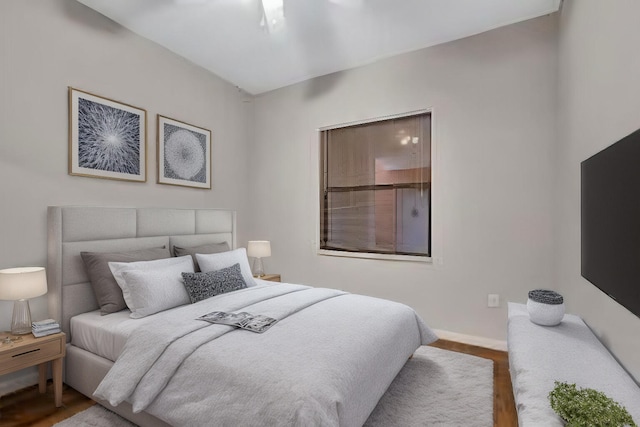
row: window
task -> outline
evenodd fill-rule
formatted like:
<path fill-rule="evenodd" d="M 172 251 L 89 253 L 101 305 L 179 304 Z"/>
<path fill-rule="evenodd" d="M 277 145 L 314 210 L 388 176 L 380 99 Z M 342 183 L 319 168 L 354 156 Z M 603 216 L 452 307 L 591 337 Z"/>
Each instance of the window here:
<path fill-rule="evenodd" d="M 366 253 L 431 257 L 431 113 L 419 114 L 321 130 L 320 179 L 320 249 L 356 253 Z"/>

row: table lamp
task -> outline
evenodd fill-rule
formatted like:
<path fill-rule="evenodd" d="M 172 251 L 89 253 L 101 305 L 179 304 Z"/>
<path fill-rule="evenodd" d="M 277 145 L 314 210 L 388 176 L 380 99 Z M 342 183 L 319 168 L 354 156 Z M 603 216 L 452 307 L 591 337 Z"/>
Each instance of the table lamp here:
<path fill-rule="evenodd" d="M 258 277 L 261 277 L 265 275 L 263 266 L 261 258 L 271 256 L 271 252 L 270 241 L 249 241 L 247 249 L 247 255 L 255 258 L 253 266 L 253 274 Z"/>
<path fill-rule="evenodd" d="M 11 330 L 12 335 L 22 335 L 32 332 L 31 317 L 28 299 L 43 295 L 47 292 L 47 284 L 45 268 L 41 267 L 24 267 L 22 268 L 13 268 L 0 270 L 0 300 L 13 300 L 14 302 Z"/>

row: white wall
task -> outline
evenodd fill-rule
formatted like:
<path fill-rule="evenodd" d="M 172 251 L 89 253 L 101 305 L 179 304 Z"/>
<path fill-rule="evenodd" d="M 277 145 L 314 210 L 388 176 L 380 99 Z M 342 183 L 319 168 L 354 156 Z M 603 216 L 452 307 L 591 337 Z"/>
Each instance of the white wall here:
<path fill-rule="evenodd" d="M 557 59 L 556 16 L 547 16 L 442 45 L 402 55 L 360 68 L 330 75 L 265 94 L 256 98 L 255 146 L 251 152 L 251 196 L 256 215 L 251 237 L 272 240 L 272 256 L 264 261 L 267 272 L 281 272 L 285 281 L 333 287 L 403 302 L 413 306 L 433 328 L 503 340 L 506 336 L 506 300 L 525 302 L 529 289 L 553 286 L 552 203 L 553 197 Z M 423 109 L 433 108 L 435 155 L 433 191 L 433 255 L 444 260 L 442 265 L 406 262 L 380 261 L 318 256 L 315 252 L 318 188 L 317 128 L 330 125 Z M 486 308 L 488 293 L 500 293 L 503 307 L 495 309 Z"/>
<path fill-rule="evenodd" d="M 1 0 L 0 8 L 0 268 L 46 264 L 46 206 L 52 205 L 80 204 L 84 205 L 230 208 L 238 210 L 239 244 L 247 240 L 243 231 L 251 213 L 248 209 L 247 153 L 253 119 L 251 100 L 231 85 L 153 43 L 141 38 L 73 0 Z M 147 109 L 147 183 L 138 183 L 69 176 L 67 172 L 68 140 L 68 85 L 142 108 Z M 212 130 L 213 174 L 212 191 L 156 184 L 156 117 L 158 113 Z M 10 329 L 12 302 L 0 301 L 0 331 Z M 31 300 L 33 319 L 47 317 L 45 296 Z M 0 377 L 0 392 L 18 387 L 22 373 Z"/>
<path fill-rule="evenodd" d="M 558 259 L 556 266 L 558 288 L 565 297 L 568 311 L 579 313 L 635 378 L 640 382 L 640 319 L 600 291 L 580 275 L 580 162 L 622 138 L 640 127 L 640 58 L 638 54 L 640 3 L 633 0 L 618 0 L 613 4 L 596 0 L 566 0 L 561 15 L 559 45 L 559 128 L 557 215 Z"/>

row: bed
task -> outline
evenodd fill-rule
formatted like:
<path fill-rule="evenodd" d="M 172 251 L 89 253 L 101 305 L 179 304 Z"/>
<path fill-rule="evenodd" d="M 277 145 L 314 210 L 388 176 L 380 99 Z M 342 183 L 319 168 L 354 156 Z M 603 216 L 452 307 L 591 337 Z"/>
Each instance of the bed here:
<path fill-rule="evenodd" d="M 48 251 L 49 311 L 61 324 L 68 340 L 65 364 L 65 383 L 140 426 L 191 425 L 362 425 L 406 361 L 419 346 L 435 341 L 437 337 L 409 307 L 391 301 L 351 294 L 337 290 L 257 280 L 246 288 L 132 319 L 127 309 L 102 316 L 80 252 L 110 252 L 166 247 L 190 247 L 227 242 L 232 252 L 237 248 L 235 212 L 227 210 L 64 206 L 48 208 Z M 247 311 L 271 316 L 279 320 L 262 334 L 196 320 L 198 316 L 215 310 L 228 311 Z"/>

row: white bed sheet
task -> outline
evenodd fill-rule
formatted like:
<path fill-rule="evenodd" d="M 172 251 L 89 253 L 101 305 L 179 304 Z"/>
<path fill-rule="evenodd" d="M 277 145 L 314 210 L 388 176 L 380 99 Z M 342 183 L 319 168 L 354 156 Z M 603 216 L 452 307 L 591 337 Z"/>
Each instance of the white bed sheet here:
<path fill-rule="evenodd" d="M 70 322 L 71 344 L 90 352 L 115 362 L 122 351 L 127 339 L 135 329 L 149 322 L 153 322 L 155 317 L 160 313 L 137 319 L 130 318 L 130 311 L 126 310 L 102 316 L 99 309 L 72 317 Z M 274 283 L 254 278 L 258 286 L 270 286 Z"/>
<path fill-rule="evenodd" d="M 115 361 L 121 352 L 128 337 L 133 331 L 143 323 L 147 323 L 150 319 L 149 317 L 141 319 L 133 319 L 129 317 L 131 311 L 127 310 L 102 316 L 99 310 L 85 313 L 73 317 L 70 322 L 71 336 L 71 344 L 75 346 L 113 361 Z"/>

